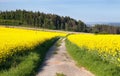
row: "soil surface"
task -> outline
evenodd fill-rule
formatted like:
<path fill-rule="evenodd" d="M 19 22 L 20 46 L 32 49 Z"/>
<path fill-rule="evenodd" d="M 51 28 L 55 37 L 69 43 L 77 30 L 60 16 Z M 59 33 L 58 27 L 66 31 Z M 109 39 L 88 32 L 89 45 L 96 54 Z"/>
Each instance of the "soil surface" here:
<path fill-rule="evenodd" d="M 56 76 L 56 73 L 62 73 L 66 76 L 94 76 L 94 74 L 93 74 L 87 70 L 83 67 L 80 67 L 76 66 L 76 63 L 71 58 L 68 54 L 66 50 L 65 44 L 65 40 L 64 42 L 65 39 L 61 39 L 61 41 L 58 47 L 58 44 L 54 44 L 49 50 L 43 63 L 39 70 L 38 74 L 35 76 Z"/>

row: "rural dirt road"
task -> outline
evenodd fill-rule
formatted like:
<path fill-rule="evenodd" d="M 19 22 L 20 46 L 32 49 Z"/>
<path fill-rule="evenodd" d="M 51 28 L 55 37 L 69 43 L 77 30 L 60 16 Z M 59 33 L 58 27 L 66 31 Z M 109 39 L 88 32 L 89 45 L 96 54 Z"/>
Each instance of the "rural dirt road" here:
<path fill-rule="evenodd" d="M 83 67 L 80 68 L 76 66 L 75 62 L 73 61 L 67 53 L 65 45 L 65 43 L 64 39 L 62 39 L 60 45 L 61 46 L 58 46 L 55 44 L 50 48 L 46 56 L 45 60 L 42 65 L 40 69 L 39 70 L 38 74 L 35 76 L 56 76 L 56 73 L 62 73 L 66 76 L 95 76 L 90 72 L 88 71 Z"/>

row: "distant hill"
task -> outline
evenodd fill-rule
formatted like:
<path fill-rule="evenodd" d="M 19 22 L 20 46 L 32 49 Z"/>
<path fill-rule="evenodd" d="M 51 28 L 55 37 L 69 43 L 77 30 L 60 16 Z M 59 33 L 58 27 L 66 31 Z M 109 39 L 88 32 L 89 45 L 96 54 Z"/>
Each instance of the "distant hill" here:
<path fill-rule="evenodd" d="M 109 25 L 116 26 L 120 26 L 120 23 L 108 23 Z"/>
<path fill-rule="evenodd" d="M 0 11 L 0 25 L 17 26 L 33 27 L 46 29 L 59 30 L 71 31 L 80 32 L 95 33 L 102 33 L 103 35 L 103 33 L 107 34 L 105 33 L 114 34 L 120 34 L 120 27 L 116 27 L 116 26 L 120 26 L 120 23 L 118 22 L 94 22 L 86 23 L 86 24 L 80 20 L 76 20 L 68 16 L 61 16 L 54 14 L 48 14 L 41 12 L 37 11 L 39 12 L 28 11 L 24 10 L 16 10 L 14 11 Z M 98 24 L 97 26 L 93 26 L 96 24 Z"/>
<path fill-rule="evenodd" d="M 68 16 L 61 16 L 54 14 L 48 14 L 41 12 L 37 11 L 39 12 L 37 12 L 22 10 L 11 11 L 13 10 L 9 11 L 0 11 L 0 25 L 8 25 L 17 26 L 21 26 L 36 27 L 49 29 L 58 30 L 62 30 L 71 31 L 84 32 L 86 31 L 86 27 L 87 27 L 85 23 L 80 20 L 79 21 L 72 18 Z"/>
<path fill-rule="evenodd" d="M 113 26 L 120 26 L 120 22 L 87 22 L 89 23 L 85 23 L 89 26 L 94 26 L 96 24 L 103 24 Z"/>

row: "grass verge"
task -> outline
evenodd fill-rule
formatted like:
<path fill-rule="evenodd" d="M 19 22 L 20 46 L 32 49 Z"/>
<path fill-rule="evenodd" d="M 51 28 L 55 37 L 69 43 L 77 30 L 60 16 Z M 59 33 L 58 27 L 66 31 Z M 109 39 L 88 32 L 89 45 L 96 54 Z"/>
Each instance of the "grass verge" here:
<path fill-rule="evenodd" d="M 67 76 L 62 73 L 56 73 L 56 76 Z"/>
<path fill-rule="evenodd" d="M 66 47 L 68 52 L 75 61 L 77 62 L 78 66 L 82 66 L 87 68 L 89 70 L 94 74 L 96 75 L 94 76 L 120 76 L 120 67 L 115 65 L 116 64 L 109 63 L 108 61 L 104 61 L 99 55 L 97 52 L 93 51 L 88 51 L 87 49 L 78 47 L 78 46 L 74 44 L 68 40 L 66 40 Z"/>
<path fill-rule="evenodd" d="M 58 38 L 54 38 L 54 39 L 49 40 L 45 42 L 44 43 L 39 45 L 34 48 L 35 49 L 30 50 L 30 52 L 22 55 L 15 55 L 12 61 L 13 62 L 9 61 L 7 62 L 10 63 L 12 63 L 9 68 L 5 68 L 0 70 L 0 76 L 35 76 L 38 69 L 44 58 L 46 53 L 48 50 L 53 44 L 57 39 L 58 41 Z M 6 64 L 7 66 L 7 63 Z"/>

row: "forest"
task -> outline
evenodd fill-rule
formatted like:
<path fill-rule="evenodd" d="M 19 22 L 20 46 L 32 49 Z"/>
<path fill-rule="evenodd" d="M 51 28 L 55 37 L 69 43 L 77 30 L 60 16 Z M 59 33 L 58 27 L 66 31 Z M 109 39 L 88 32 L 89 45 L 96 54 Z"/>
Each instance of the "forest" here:
<path fill-rule="evenodd" d="M 9 25 L 16 26 L 25 26 L 32 27 L 43 28 L 55 30 L 61 30 L 70 31 L 81 32 L 94 33 L 109 34 L 109 33 L 112 34 L 119 34 L 120 32 L 120 27 L 116 26 L 113 26 L 101 24 L 97 24 L 93 26 L 87 26 L 84 22 L 80 20 L 76 20 L 72 18 L 71 18 L 68 16 L 61 16 L 54 14 L 48 14 L 41 12 L 37 11 L 37 12 L 22 10 L 17 10 L 13 11 L 0 11 L 0 25 L 6 25 L 7 27 L 7 25 L 11 26 Z"/>

